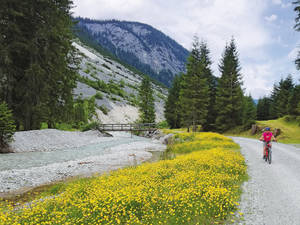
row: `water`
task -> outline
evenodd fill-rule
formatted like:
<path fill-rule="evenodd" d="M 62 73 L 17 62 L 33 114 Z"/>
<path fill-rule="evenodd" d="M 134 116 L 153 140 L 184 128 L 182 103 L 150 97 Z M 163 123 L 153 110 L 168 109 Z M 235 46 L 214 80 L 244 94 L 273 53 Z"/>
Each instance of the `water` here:
<path fill-rule="evenodd" d="M 69 148 L 58 150 L 49 151 L 16 153 L 4 154 L 0 154 L 0 194 L 38 186 L 60 180 L 64 180 L 70 177 L 79 176 L 88 176 L 97 173 L 102 173 L 124 167 L 138 164 L 151 158 L 150 152 L 154 151 L 151 161 L 156 161 L 160 159 L 160 151 L 164 151 L 166 146 L 146 138 L 134 136 L 124 133 L 118 133 L 113 137 L 108 138 L 104 136 L 99 142 L 76 148 Z"/>
<path fill-rule="evenodd" d="M 62 149 L 62 150 L 46 152 L 32 152 L 18 153 L 0 154 L 0 171 L 15 169 L 26 169 L 34 167 L 38 167 L 54 163 L 59 163 L 81 159 L 88 157 L 102 155 L 110 153 L 110 148 L 116 146 L 123 144 L 128 144 L 133 142 L 146 141 L 151 141 L 145 138 L 134 136 L 132 138 L 129 136 L 124 136 L 122 137 L 111 137 L 109 141 L 105 140 L 102 143 L 84 146 L 77 148 Z"/>

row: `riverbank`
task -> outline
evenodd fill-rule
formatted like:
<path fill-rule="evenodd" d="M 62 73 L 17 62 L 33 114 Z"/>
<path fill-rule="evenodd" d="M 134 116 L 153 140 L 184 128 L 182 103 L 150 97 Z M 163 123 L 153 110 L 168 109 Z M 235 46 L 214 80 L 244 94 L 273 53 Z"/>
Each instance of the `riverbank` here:
<path fill-rule="evenodd" d="M 13 201 L 2 206 L 2 215 L 0 206 L 0 218 L 3 222 L 2 224 L 26 223 L 93 224 L 158 224 L 224 224 L 233 214 L 237 207 L 240 194 L 240 185 L 247 177 L 244 159 L 239 150 L 239 146 L 230 139 L 218 134 L 210 133 L 176 133 L 173 144 L 168 146 L 168 151 L 179 155 L 171 160 L 163 160 L 153 163 L 146 163 L 136 167 L 130 167 L 112 172 L 108 175 L 99 176 L 91 178 L 79 179 L 62 186 L 55 186 L 48 195 L 37 196 L 36 201 L 31 200 L 30 207 L 27 203 L 20 206 Z"/>
<path fill-rule="evenodd" d="M 71 132 L 49 129 L 45 130 L 21 132 L 17 132 L 15 136 L 15 141 L 11 145 L 16 153 L 0 154 L 1 165 L 0 166 L 0 194 L 14 192 L 18 190 L 31 188 L 76 176 L 89 176 L 96 173 L 102 173 L 121 168 L 138 164 L 148 160 L 152 157 L 151 151 L 164 151 L 166 147 L 158 140 L 154 140 L 141 137 L 133 136 L 129 133 L 113 132 L 111 137 L 103 137 L 98 131 L 80 132 Z"/>

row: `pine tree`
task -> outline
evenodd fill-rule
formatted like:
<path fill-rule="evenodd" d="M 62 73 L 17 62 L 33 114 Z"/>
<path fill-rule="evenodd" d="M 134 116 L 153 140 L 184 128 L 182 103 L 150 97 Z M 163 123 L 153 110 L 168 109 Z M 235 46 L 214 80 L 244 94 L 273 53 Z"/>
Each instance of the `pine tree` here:
<path fill-rule="evenodd" d="M 288 105 L 290 98 L 291 98 L 294 87 L 293 81 L 291 75 L 290 75 L 285 79 L 281 79 L 278 85 L 274 84 L 273 90 L 271 96 L 272 103 L 271 105 L 270 112 L 271 116 L 273 119 L 277 118 L 282 117 L 288 114 L 289 110 Z"/>
<path fill-rule="evenodd" d="M 206 79 L 207 85 L 208 83 L 209 93 L 209 100 L 207 109 L 208 111 L 206 119 L 206 121 L 203 125 L 203 130 L 213 130 L 214 128 L 216 115 L 215 106 L 215 98 L 216 94 L 217 78 L 213 76 L 211 68 L 210 68 L 212 63 L 210 58 L 209 56 L 210 52 L 208 48 L 206 43 L 202 41 L 200 44 L 200 59 L 201 65 L 202 63 L 204 67 L 203 71 L 203 75 Z"/>
<path fill-rule="evenodd" d="M 294 28 L 296 31 L 300 31 L 300 0 L 297 0 L 292 3 L 295 5 L 294 11 L 297 13 L 297 17 L 295 19 L 296 24 L 295 24 Z M 295 59 L 295 63 L 296 65 L 298 70 L 300 70 L 300 52 L 298 52 L 298 56 L 296 60 Z"/>
<path fill-rule="evenodd" d="M 270 111 L 271 105 L 272 102 L 270 98 L 266 97 L 265 97 L 261 99 L 259 99 L 257 106 L 257 119 L 260 120 L 267 120 L 271 119 Z"/>
<path fill-rule="evenodd" d="M 192 50 L 187 62 L 187 73 L 183 75 L 182 84 L 180 94 L 180 103 L 182 107 L 182 124 L 188 127 L 193 124 L 193 131 L 195 131 L 198 124 L 203 125 L 207 123 L 208 106 L 210 99 L 209 100 L 210 95 L 208 81 L 207 83 L 206 68 L 205 62 L 202 57 L 201 61 L 201 45 L 205 45 L 199 43 L 197 36 L 194 41 Z"/>
<path fill-rule="evenodd" d="M 274 119 L 278 118 L 278 102 L 279 90 L 279 86 L 276 84 L 274 84 L 273 87 L 271 94 L 270 101 L 271 99 L 270 112 L 270 119 Z"/>
<path fill-rule="evenodd" d="M 167 100 L 165 106 L 165 117 L 171 129 L 172 128 L 180 128 L 181 126 L 181 106 L 179 100 L 181 85 L 182 74 L 175 76 L 171 87 L 169 90 L 169 92 Z"/>
<path fill-rule="evenodd" d="M 243 126 L 245 130 L 249 129 L 251 126 L 251 125 L 255 123 L 256 117 L 256 106 L 251 95 L 247 96 L 244 96 L 243 101 L 244 99 L 243 114 Z"/>
<path fill-rule="evenodd" d="M 296 85 L 292 91 L 291 95 L 289 99 L 288 108 L 288 113 L 291 115 L 295 115 L 299 116 L 300 115 L 300 111 L 298 110 L 298 106 L 300 106 L 300 85 Z"/>
<path fill-rule="evenodd" d="M 16 126 L 15 128 L 14 122 L 12 116 L 11 110 L 8 109 L 7 104 L 3 102 L 3 103 L 0 104 L 0 151 L 1 153 L 1 149 L 5 148 L 10 141 L 12 141 L 13 133 L 14 135 Z"/>
<path fill-rule="evenodd" d="M 282 117 L 288 114 L 288 104 L 291 94 L 292 96 L 292 91 L 294 88 L 293 80 L 292 79 L 291 75 L 288 75 L 286 79 L 280 81 L 279 84 L 279 90 L 277 102 L 278 106 L 278 112 L 277 116 L 280 117 Z"/>
<path fill-rule="evenodd" d="M 154 102 L 153 91 L 149 77 L 145 76 L 143 79 L 139 88 L 139 104 L 140 118 L 140 122 L 143 123 L 154 123 L 155 121 L 155 107 Z"/>
<path fill-rule="evenodd" d="M 0 98 L 6 101 L 9 106 L 13 111 L 14 117 L 18 128 L 22 127 L 26 130 L 33 129 L 39 129 L 42 121 L 51 121 L 51 125 L 57 120 L 61 119 L 63 112 L 72 105 L 72 91 L 76 84 L 76 69 L 77 61 L 75 55 L 75 49 L 72 45 L 71 38 L 72 40 L 70 9 L 72 1 L 68 0 L 56 1 L 49 0 L 39 1 L 28 1 L 4 0 L 1 2 L 0 15 L 1 20 L 0 29 L 5 35 L 0 36 L 0 82 L 1 89 L 0 94 Z"/>
<path fill-rule="evenodd" d="M 242 85 L 238 55 L 234 39 L 232 39 L 229 45 L 226 46 L 219 67 L 221 73 L 221 77 L 218 81 L 216 100 L 216 109 L 218 113 L 216 120 L 217 130 L 222 132 L 242 124 L 243 93 L 241 86 Z"/>

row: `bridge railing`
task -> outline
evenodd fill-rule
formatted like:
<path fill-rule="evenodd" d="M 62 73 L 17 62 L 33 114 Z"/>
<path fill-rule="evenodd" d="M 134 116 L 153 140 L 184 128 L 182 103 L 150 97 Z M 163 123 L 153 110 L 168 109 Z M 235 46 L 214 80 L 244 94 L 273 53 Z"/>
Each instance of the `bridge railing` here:
<path fill-rule="evenodd" d="M 145 123 L 141 124 L 99 124 L 97 128 L 101 131 L 149 131 L 156 130 L 156 124 L 154 123 Z"/>

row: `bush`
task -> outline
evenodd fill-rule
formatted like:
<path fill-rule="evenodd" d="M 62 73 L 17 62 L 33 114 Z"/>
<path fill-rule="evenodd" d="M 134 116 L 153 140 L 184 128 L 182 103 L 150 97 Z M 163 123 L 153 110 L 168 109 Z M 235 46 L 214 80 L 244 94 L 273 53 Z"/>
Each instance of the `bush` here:
<path fill-rule="evenodd" d="M 95 95 L 95 98 L 98 99 L 103 99 L 103 94 L 101 92 L 97 92 Z"/>
<path fill-rule="evenodd" d="M 9 110 L 7 104 L 4 102 L 0 104 L 0 149 L 5 148 L 8 144 L 10 142 L 13 140 L 13 136 L 16 130 L 16 125 L 15 127 L 14 122 L 11 110 Z"/>
<path fill-rule="evenodd" d="M 100 105 L 102 106 L 98 106 L 97 108 L 102 111 L 105 115 L 107 115 L 109 110 L 108 109 L 105 105 Z"/>
<path fill-rule="evenodd" d="M 166 120 L 162 121 L 157 124 L 157 128 L 162 129 L 169 128 L 169 126 Z"/>
<path fill-rule="evenodd" d="M 98 121 L 94 121 L 85 125 L 80 129 L 83 131 L 94 130 L 98 127 L 99 123 Z"/>

